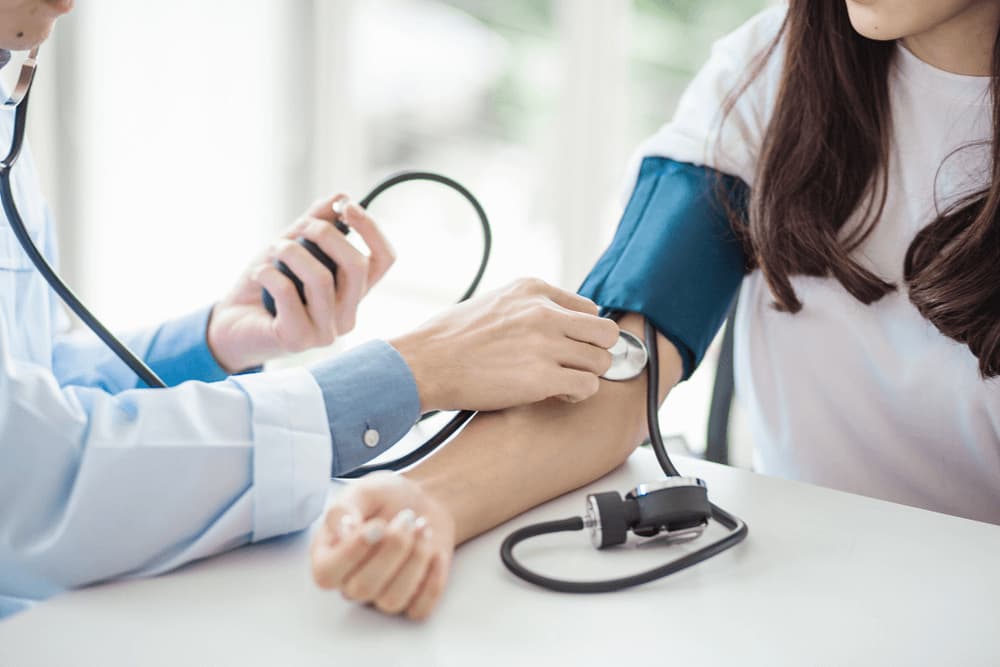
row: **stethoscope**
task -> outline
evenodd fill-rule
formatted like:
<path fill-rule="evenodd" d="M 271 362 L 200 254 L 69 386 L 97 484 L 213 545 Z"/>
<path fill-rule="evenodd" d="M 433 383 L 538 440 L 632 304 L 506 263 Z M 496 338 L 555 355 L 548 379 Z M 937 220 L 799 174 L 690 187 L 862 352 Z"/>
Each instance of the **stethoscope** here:
<path fill-rule="evenodd" d="M 611 348 L 612 366 L 602 377 L 612 381 L 630 381 L 647 372 L 647 424 L 652 448 L 667 480 L 638 486 L 623 497 L 615 491 L 587 495 L 585 516 L 527 526 L 511 533 L 502 544 L 501 557 L 507 569 L 522 579 L 554 591 L 580 593 L 610 592 L 650 582 L 699 563 L 741 542 L 749 532 L 745 523 L 709 501 L 704 480 L 681 476 L 671 462 L 661 437 L 658 415 L 658 373 L 657 332 L 647 320 L 643 340 L 623 329 L 616 344 Z M 700 537 L 711 519 L 725 527 L 728 533 L 705 546 L 654 569 L 623 578 L 595 581 L 568 581 L 540 575 L 521 564 L 514 555 L 514 547 L 528 538 L 550 533 L 588 529 L 593 546 L 602 549 L 626 543 L 629 532 L 644 538 L 659 536 L 688 540 Z M 0 200 L 15 237 L 41 275 L 69 309 L 111 349 L 149 388 L 166 388 L 161 378 L 105 327 L 78 298 L 41 253 L 28 232 L 14 200 L 11 173 L 23 148 L 30 91 L 37 64 L 37 47 L 31 50 L 21 67 L 18 80 L 3 106 L 15 110 L 10 150 L 0 163 Z M 394 186 L 411 181 L 433 181 L 456 191 L 473 207 L 483 230 L 483 252 L 476 274 L 459 301 L 472 297 L 482 280 L 491 250 L 491 228 L 484 209 L 470 191 L 453 179 L 428 171 L 405 171 L 385 178 L 358 203 L 366 209 L 377 197 Z M 356 478 L 378 470 L 400 470 L 414 464 L 444 444 L 475 416 L 474 410 L 459 411 L 439 432 L 408 454 L 381 464 L 363 466 L 346 474 L 344 478 Z M 302 238 L 296 240 L 336 275 L 337 264 L 309 240 Z M 304 301 L 303 283 L 280 261 L 275 266 L 292 280 Z M 274 316 L 274 302 L 266 291 L 262 293 L 263 306 Z M 338 220 L 337 228 L 346 235 L 350 230 Z"/>

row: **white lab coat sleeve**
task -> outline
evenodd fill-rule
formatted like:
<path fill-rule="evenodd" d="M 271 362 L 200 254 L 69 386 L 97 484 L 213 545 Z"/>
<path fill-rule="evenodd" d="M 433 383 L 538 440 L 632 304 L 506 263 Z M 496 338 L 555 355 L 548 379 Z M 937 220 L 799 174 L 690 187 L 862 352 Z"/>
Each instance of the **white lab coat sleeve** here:
<path fill-rule="evenodd" d="M 154 574 L 250 541 L 303 529 L 318 516 L 324 504 L 331 466 L 331 439 L 322 393 L 310 371 L 299 369 L 238 377 L 215 383 L 189 382 L 167 389 L 132 389 L 113 394 L 99 387 L 62 386 L 46 367 L 12 358 L 0 334 L 0 596 L 40 599 L 65 589 L 120 576 Z"/>

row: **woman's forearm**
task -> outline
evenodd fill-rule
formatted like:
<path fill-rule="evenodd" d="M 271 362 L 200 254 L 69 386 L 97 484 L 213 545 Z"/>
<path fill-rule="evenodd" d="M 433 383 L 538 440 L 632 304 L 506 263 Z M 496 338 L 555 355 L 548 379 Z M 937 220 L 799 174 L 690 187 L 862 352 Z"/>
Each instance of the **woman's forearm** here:
<path fill-rule="evenodd" d="M 452 443 L 405 475 L 417 481 L 451 510 L 456 522 L 456 542 L 461 543 L 540 503 L 582 486 L 606 474 L 623 463 L 645 435 L 645 400 L 646 380 L 644 376 L 633 381 L 619 383 L 603 381 L 599 393 L 584 402 L 572 404 L 554 400 L 493 413 L 481 413 Z M 681 360 L 674 346 L 659 336 L 661 401 L 682 375 Z M 629 314 L 621 320 L 621 327 L 642 336 L 643 321 L 639 315 Z"/>

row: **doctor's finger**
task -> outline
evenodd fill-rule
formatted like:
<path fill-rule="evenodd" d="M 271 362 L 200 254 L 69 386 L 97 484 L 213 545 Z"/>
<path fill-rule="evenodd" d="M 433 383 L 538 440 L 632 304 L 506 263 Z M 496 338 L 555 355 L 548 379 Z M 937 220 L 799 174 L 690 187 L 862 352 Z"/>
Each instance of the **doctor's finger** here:
<path fill-rule="evenodd" d="M 356 248 L 334 227 L 325 221 L 315 220 L 303 231 L 303 237 L 315 243 L 321 251 L 337 264 L 336 281 L 336 297 L 333 302 L 333 313 L 338 331 L 345 334 L 354 328 L 357 307 L 367 288 L 368 258 Z"/>
<path fill-rule="evenodd" d="M 331 224 L 340 217 L 333 209 L 335 204 L 339 201 L 345 201 L 349 200 L 349 196 L 343 193 L 339 193 L 334 195 L 318 199 L 311 204 L 306 213 L 307 217 L 322 219 Z"/>
<path fill-rule="evenodd" d="M 272 321 L 272 326 L 278 339 L 292 352 L 308 349 L 308 338 L 312 333 L 313 325 L 304 305 L 302 304 L 295 286 L 289 278 L 269 264 L 262 268 L 254 279 L 271 294 L 275 303 L 276 315 Z"/>
<path fill-rule="evenodd" d="M 370 251 L 367 280 L 368 289 L 380 280 L 395 262 L 396 258 L 396 253 L 390 242 L 370 215 L 356 203 L 349 203 L 344 212 L 344 220 L 351 227 L 357 230 Z"/>
<path fill-rule="evenodd" d="M 437 604 L 444 590 L 448 575 L 448 564 L 442 556 L 438 555 L 433 558 L 415 599 L 406 610 L 406 616 L 414 620 L 422 620 L 427 618 Z"/>
<path fill-rule="evenodd" d="M 597 315 L 599 311 L 599 307 L 591 300 L 578 294 L 551 285 L 545 284 L 547 289 L 544 290 L 544 295 L 563 308 L 593 316 Z"/>
<path fill-rule="evenodd" d="M 381 591 L 385 589 L 403 566 L 413 549 L 416 536 L 415 515 L 412 510 L 404 509 L 395 516 L 386 528 L 385 533 L 377 547 L 359 567 L 346 578 L 342 586 L 345 596 L 350 599 L 362 602 L 369 602 L 375 599 Z"/>
<path fill-rule="evenodd" d="M 616 322 L 609 319 L 581 313 L 569 310 L 563 310 L 563 316 L 561 322 L 563 326 L 563 332 L 568 338 L 593 345 L 606 350 L 610 348 L 617 342 L 620 329 Z"/>
<path fill-rule="evenodd" d="M 583 371 L 567 368 L 559 368 L 552 385 L 556 389 L 549 394 L 559 397 L 568 402 L 573 403 L 581 402 L 596 394 L 600 387 L 600 381 L 597 375 L 591 372 Z"/>
<path fill-rule="evenodd" d="M 302 283 L 305 296 L 306 310 L 312 324 L 313 334 L 309 340 L 310 346 L 331 344 L 336 337 L 337 331 L 334 314 L 336 296 L 334 276 L 328 268 L 299 243 L 286 240 L 278 243 L 274 257 L 287 265 L 289 269 Z"/>
<path fill-rule="evenodd" d="M 556 358 L 562 367 L 566 368 L 589 372 L 599 376 L 608 371 L 612 363 L 612 355 L 608 350 L 589 344 L 565 339 L 558 347 Z"/>
<path fill-rule="evenodd" d="M 289 239 L 293 239 L 293 240 L 302 235 L 303 230 L 309 225 L 313 218 L 309 216 L 302 216 L 282 231 L 280 238 Z"/>

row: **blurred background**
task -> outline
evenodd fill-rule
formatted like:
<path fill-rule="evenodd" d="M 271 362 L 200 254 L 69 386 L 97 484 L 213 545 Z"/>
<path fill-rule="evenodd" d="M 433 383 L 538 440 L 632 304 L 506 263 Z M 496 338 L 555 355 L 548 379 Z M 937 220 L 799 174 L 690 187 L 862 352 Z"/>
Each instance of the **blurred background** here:
<path fill-rule="evenodd" d="M 340 191 L 359 198 L 386 174 L 405 167 L 436 170 L 459 179 L 481 199 L 494 225 L 494 253 L 482 288 L 498 287 L 520 276 L 533 275 L 575 290 L 610 238 L 620 209 L 625 165 L 634 146 L 669 118 L 686 83 L 708 55 L 712 42 L 769 4 L 767 0 L 188 0 L 165 2 L 90 0 L 61 21 L 42 52 L 29 134 L 49 201 L 59 223 L 63 272 L 100 317 L 117 329 L 151 324 L 209 303 L 223 295 L 251 259 L 318 197 Z M 398 264 L 362 307 L 357 330 L 336 343 L 339 349 L 411 328 L 458 297 L 476 269 L 483 237 L 469 207 L 436 186 L 412 186 L 377 201 L 372 210 L 399 252 Z M 696 376 L 672 394 L 663 413 L 665 430 L 683 434 L 694 450 L 702 449 L 714 363 L 710 358 Z"/>

